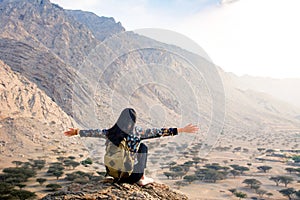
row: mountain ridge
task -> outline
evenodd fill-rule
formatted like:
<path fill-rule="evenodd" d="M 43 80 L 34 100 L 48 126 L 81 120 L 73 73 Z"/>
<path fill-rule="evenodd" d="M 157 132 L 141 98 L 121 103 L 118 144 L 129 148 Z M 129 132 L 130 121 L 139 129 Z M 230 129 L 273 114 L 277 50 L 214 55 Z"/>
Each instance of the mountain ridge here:
<path fill-rule="evenodd" d="M 79 22 L 86 25 L 92 32 L 97 39 L 101 41 L 102 41 L 106 38 L 113 36 L 115 34 L 125 31 L 125 29 L 120 22 L 116 22 L 113 17 L 108 18 L 106 17 L 100 17 L 95 14 L 91 12 L 84 11 L 78 10 L 66 10 L 66 12 L 69 16 L 73 17 Z"/>
<path fill-rule="evenodd" d="M 227 74 L 230 76 L 233 83 L 232 84 L 239 88 L 244 90 L 249 89 L 255 90 L 260 92 L 264 92 L 269 94 L 288 103 L 292 104 L 300 108 L 300 97 L 298 88 L 300 87 L 300 78 L 286 78 L 278 79 L 280 78 L 260 77 L 252 76 L 248 75 L 240 76 L 235 75 L 232 73 Z"/>

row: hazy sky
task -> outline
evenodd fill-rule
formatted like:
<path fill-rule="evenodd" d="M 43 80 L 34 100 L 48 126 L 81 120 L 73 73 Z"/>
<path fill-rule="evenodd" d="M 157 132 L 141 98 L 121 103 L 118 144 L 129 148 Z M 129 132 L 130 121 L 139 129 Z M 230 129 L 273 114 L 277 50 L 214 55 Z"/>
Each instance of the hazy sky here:
<path fill-rule="evenodd" d="M 239 75 L 247 74 L 259 76 L 264 76 L 280 78 L 291 77 L 296 77 L 300 78 L 300 28 L 299 24 L 300 14 L 300 0 L 223 0 L 224 3 L 220 3 L 220 0 L 83 0 L 51 0 L 51 2 L 56 3 L 67 9 L 77 9 L 91 11 L 100 16 L 114 17 L 116 21 L 120 21 L 127 30 L 133 30 L 143 28 L 162 28 L 178 32 L 190 38 L 196 42 L 206 51 L 214 63 L 222 67 L 225 71 L 229 71 Z"/>

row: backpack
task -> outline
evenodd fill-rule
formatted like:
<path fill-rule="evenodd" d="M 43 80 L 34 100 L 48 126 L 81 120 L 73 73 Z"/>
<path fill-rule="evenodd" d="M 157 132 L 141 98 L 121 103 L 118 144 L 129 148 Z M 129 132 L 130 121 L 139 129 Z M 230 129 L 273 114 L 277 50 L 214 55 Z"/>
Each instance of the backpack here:
<path fill-rule="evenodd" d="M 134 158 L 131 154 L 130 150 L 127 144 L 126 138 L 124 138 L 119 145 L 120 146 L 117 146 L 110 141 L 108 139 L 106 147 L 106 152 L 104 158 L 104 163 L 108 172 L 106 173 L 118 180 L 128 177 L 132 174 L 134 165 Z"/>

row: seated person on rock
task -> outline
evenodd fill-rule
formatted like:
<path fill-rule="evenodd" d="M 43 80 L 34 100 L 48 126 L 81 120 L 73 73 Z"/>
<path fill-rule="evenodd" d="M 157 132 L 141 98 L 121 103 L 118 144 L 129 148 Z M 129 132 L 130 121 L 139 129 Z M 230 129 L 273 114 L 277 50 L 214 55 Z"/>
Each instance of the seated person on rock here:
<path fill-rule="evenodd" d="M 98 137 L 107 139 L 106 146 L 106 152 L 104 158 L 104 163 L 106 167 L 107 174 L 113 177 L 115 182 L 124 183 L 136 183 L 142 186 L 153 182 L 153 179 L 145 176 L 144 171 L 146 167 L 148 150 L 147 146 L 140 141 L 147 139 L 168 136 L 174 136 L 181 132 L 194 133 L 198 131 L 198 127 L 194 125 L 189 124 L 182 128 L 160 128 L 144 129 L 135 126 L 136 120 L 136 113 L 134 109 L 130 108 L 126 108 L 121 113 L 116 123 L 110 129 L 82 130 L 72 128 L 64 133 L 67 136 L 79 135 L 82 137 Z"/>

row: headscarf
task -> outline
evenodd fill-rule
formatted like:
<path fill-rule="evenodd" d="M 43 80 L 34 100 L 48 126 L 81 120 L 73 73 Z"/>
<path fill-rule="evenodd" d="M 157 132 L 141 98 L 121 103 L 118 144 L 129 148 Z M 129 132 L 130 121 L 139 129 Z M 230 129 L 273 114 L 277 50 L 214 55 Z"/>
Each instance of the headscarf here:
<path fill-rule="evenodd" d="M 125 108 L 121 113 L 117 121 L 108 131 L 107 137 L 114 145 L 119 146 L 120 142 L 127 136 L 133 133 L 136 121 L 136 113 L 134 109 L 130 108 Z"/>

